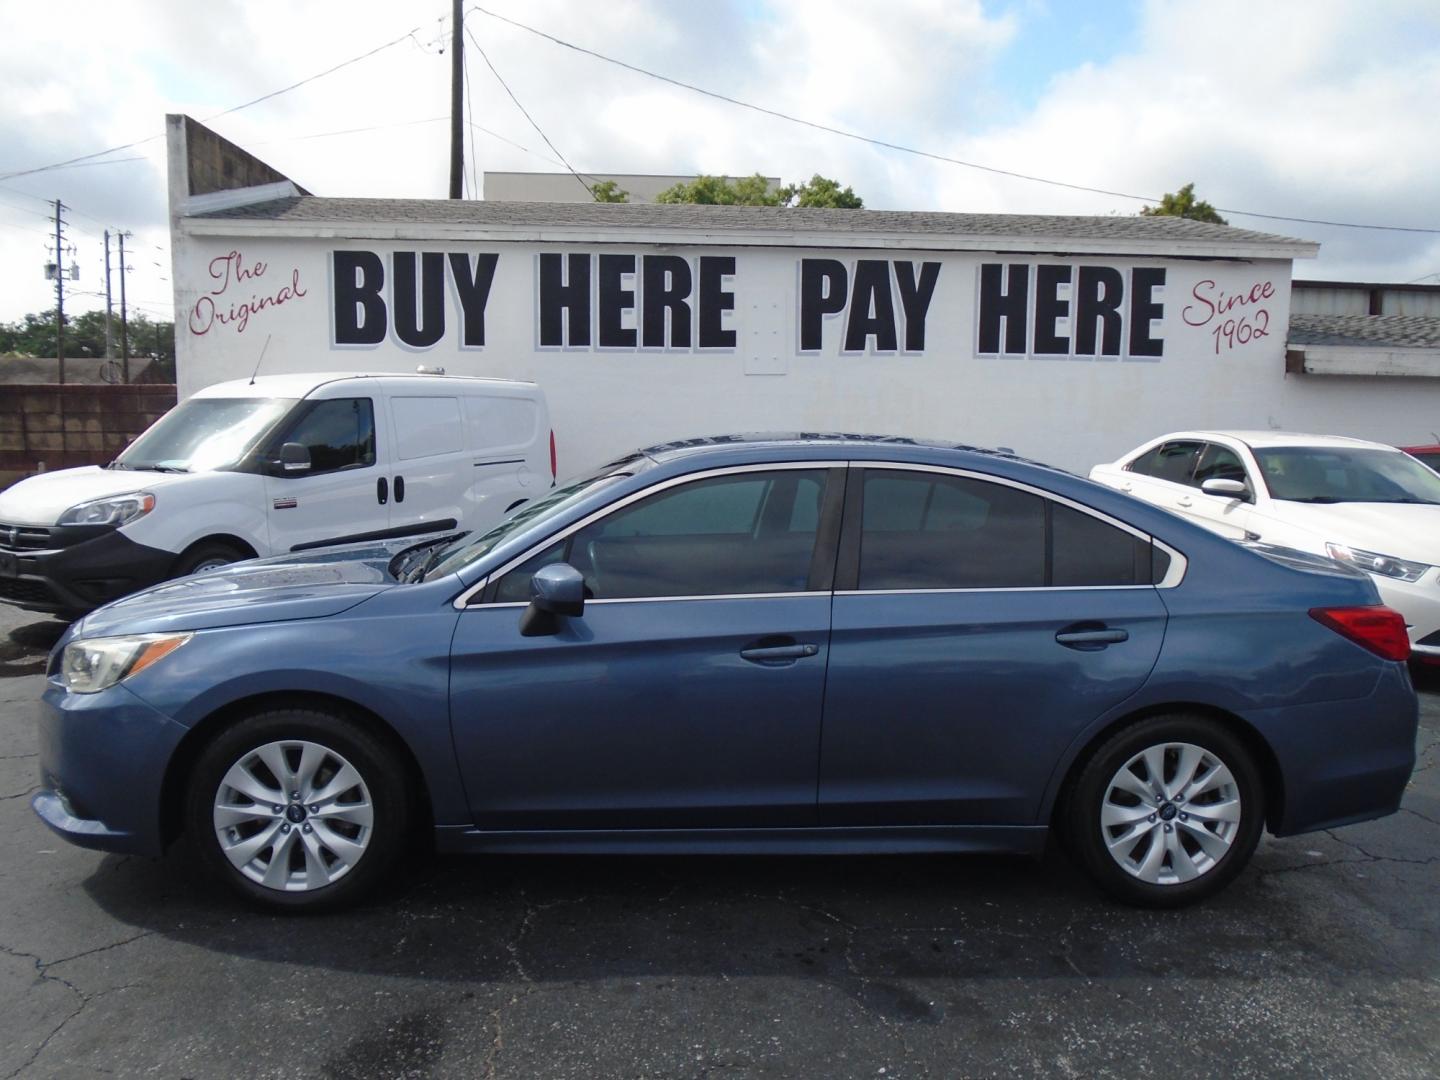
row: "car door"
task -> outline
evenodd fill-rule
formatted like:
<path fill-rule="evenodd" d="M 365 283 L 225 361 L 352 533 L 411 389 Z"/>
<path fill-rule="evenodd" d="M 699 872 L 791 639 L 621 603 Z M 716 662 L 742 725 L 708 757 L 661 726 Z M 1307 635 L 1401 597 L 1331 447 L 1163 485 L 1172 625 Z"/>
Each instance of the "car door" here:
<path fill-rule="evenodd" d="M 955 471 L 885 465 L 851 469 L 836 583 L 819 786 L 821 823 L 833 825 L 1036 825 L 1043 792 L 1065 750 L 1090 723 L 1140 688 L 1158 656 L 1167 614 L 1151 580 L 1157 569 L 1150 539 L 1086 509 L 1001 480 Z"/>
<path fill-rule="evenodd" d="M 1183 515 L 1185 510 L 1182 501 L 1191 497 L 1189 485 L 1204 444 L 1196 440 L 1172 440 L 1163 443 L 1131 460 L 1125 467 L 1125 474 L 1118 485 L 1121 490 L 1153 504 Z"/>
<path fill-rule="evenodd" d="M 827 467 L 750 466 L 675 482 L 593 516 L 493 578 L 479 604 L 462 611 L 451 652 L 451 717 L 455 745 L 477 826 L 484 828 L 646 828 L 813 825 L 820 723 L 829 640 L 831 586 L 842 483 Z M 554 635 L 522 637 L 519 624 L 534 569 L 562 560 L 585 575 L 588 598 L 582 616 L 565 618 Z"/>
<path fill-rule="evenodd" d="M 1243 539 L 1252 535 L 1251 518 L 1255 500 L 1255 483 L 1238 453 L 1232 448 L 1216 442 L 1206 442 L 1190 480 L 1191 491 L 1176 500 L 1180 511 L 1196 522 L 1231 539 Z M 1241 496 L 1209 495 L 1202 490 L 1203 483 L 1210 479 L 1236 480 L 1246 485 L 1246 493 Z"/>
<path fill-rule="evenodd" d="M 304 402 L 273 442 L 271 456 L 278 457 L 281 444 L 298 443 L 307 449 L 310 467 L 295 472 L 272 469 L 266 480 L 267 512 L 272 553 L 281 554 L 387 531 L 390 522 L 389 491 L 381 459 L 384 455 L 383 430 L 377 435 L 377 422 L 384 419 L 371 395 L 359 395 Z"/>

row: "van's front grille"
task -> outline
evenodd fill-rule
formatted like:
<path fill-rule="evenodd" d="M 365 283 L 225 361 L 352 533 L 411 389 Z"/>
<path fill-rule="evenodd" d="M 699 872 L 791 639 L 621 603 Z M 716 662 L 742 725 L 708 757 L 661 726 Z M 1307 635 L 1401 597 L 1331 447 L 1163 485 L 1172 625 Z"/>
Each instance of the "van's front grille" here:
<path fill-rule="evenodd" d="M 46 550 L 53 548 L 52 530 L 45 527 L 22 525 L 14 525 L 0 522 L 0 550 L 15 552 Z"/>

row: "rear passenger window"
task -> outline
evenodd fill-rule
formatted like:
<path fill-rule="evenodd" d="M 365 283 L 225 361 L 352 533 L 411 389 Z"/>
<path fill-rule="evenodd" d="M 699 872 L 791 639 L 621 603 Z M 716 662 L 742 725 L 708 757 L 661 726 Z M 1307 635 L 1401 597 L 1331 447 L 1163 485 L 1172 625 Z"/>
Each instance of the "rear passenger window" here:
<path fill-rule="evenodd" d="M 1127 467 L 1127 471 L 1179 484 L 1188 484 L 1203 445 L 1198 442 L 1168 442 L 1134 460 Z"/>
<path fill-rule="evenodd" d="M 1052 585 L 1069 587 L 1148 584 L 1151 579 L 1151 543 L 1096 518 L 1059 503 L 1052 503 Z"/>
<path fill-rule="evenodd" d="M 968 478 L 907 471 L 867 470 L 864 481 L 863 515 L 858 587 L 865 590 L 1036 587 L 1045 585 L 1045 515 L 1043 498 L 1003 485 Z"/>

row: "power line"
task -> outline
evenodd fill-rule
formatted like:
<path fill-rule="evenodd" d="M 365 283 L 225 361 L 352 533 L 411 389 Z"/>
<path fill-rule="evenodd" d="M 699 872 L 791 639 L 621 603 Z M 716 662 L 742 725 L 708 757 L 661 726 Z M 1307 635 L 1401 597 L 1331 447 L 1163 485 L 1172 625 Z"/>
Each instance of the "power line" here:
<path fill-rule="evenodd" d="M 449 116 L 437 116 L 428 118 L 320 132 L 278 139 L 260 140 L 250 144 L 257 146 L 273 145 L 293 142 L 371 132 L 410 126 L 415 126 L 447 120 Z"/>
<path fill-rule="evenodd" d="M 371 57 L 413 37 L 422 27 L 416 27 L 394 39 L 315 74 L 284 87 L 203 118 L 203 122 L 207 124 L 222 117 L 236 113 L 284 94 Z M 8 180 L 67 167 L 137 147 L 164 137 L 163 132 L 135 141 L 43 166 L 0 174 L 0 180 Z"/>
<path fill-rule="evenodd" d="M 465 32 L 472 45 L 480 54 L 487 66 L 515 105 L 545 142 L 561 161 L 566 168 L 593 198 L 593 191 L 544 132 L 516 97 L 489 59 L 467 26 Z M 490 14 L 483 9 L 475 8 L 485 14 Z"/>
<path fill-rule="evenodd" d="M 1077 184 L 986 165 L 895 143 L 796 116 L 739 99 L 664 75 L 584 47 L 476 5 L 468 10 L 485 15 L 570 50 L 691 92 L 768 116 L 877 147 L 1002 176 L 1093 194 L 1097 194 L 1147 203 L 1160 203 L 1158 198 Z M 1297 217 L 1221 207 L 1219 212 L 1268 220 L 1335 227 L 1440 235 L 1440 228 L 1381 225 Z"/>
<path fill-rule="evenodd" d="M 525 153 L 557 166 L 564 168 L 564 163 L 558 159 L 550 157 L 523 145 L 480 125 L 469 122 L 471 128 L 507 144 Z"/>

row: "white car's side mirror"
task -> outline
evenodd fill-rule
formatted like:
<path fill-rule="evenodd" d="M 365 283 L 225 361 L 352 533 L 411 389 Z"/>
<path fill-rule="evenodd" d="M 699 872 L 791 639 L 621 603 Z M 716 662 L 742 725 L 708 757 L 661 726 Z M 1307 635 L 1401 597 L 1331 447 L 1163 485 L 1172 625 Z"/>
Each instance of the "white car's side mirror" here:
<path fill-rule="evenodd" d="M 1222 478 L 1211 478 L 1202 482 L 1201 487 L 1202 492 L 1209 495 L 1225 497 L 1242 498 L 1247 494 L 1247 488 L 1244 482 L 1232 479 Z"/>

